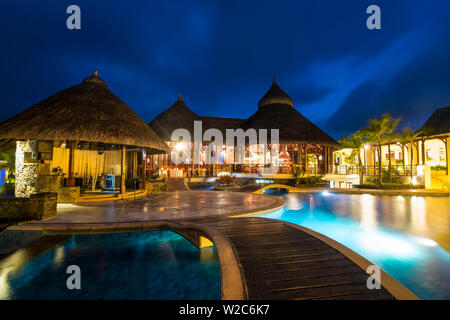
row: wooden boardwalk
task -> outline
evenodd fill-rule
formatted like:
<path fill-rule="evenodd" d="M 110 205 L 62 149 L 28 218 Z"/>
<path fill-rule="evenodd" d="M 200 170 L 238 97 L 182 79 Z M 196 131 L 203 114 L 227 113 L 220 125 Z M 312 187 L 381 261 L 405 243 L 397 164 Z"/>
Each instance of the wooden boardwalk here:
<path fill-rule="evenodd" d="M 322 241 L 281 221 L 254 217 L 242 218 L 205 219 L 200 223 L 213 225 L 226 235 L 234 247 L 235 251 L 240 263 L 247 292 L 247 299 L 395 299 L 385 288 L 377 290 L 369 290 L 366 285 L 369 275 L 357 265 L 348 258 Z"/>

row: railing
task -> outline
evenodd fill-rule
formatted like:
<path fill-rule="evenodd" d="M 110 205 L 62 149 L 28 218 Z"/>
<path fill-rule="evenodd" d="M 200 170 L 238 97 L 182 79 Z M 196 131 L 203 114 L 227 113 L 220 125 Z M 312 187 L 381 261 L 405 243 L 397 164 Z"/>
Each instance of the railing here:
<path fill-rule="evenodd" d="M 343 175 L 360 174 L 360 170 L 359 166 L 353 165 L 333 165 L 329 167 L 328 173 L 336 175 Z M 406 176 L 411 175 L 411 169 L 412 171 L 412 175 L 415 176 L 417 175 L 417 165 L 413 165 L 412 167 L 408 165 L 402 166 L 404 165 L 391 165 L 391 173 L 401 176 Z M 379 166 L 364 166 L 360 169 L 362 169 L 364 175 L 379 175 Z M 383 172 L 389 170 L 389 166 L 383 164 L 381 168 Z"/>

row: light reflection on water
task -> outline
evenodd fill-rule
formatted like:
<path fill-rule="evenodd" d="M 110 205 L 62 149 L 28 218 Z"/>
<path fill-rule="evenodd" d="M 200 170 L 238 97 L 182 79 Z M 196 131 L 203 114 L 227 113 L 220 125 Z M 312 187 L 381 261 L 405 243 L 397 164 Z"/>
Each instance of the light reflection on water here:
<path fill-rule="evenodd" d="M 450 231 L 450 199 L 445 197 L 391 196 L 357 195 L 328 194 L 288 194 L 283 196 L 287 205 L 282 209 L 275 212 L 263 215 L 263 217 L 278 219 L 301 225 L 321 233 L 343 244 L 384 269 L 388 273 L 420 297 L 426 299 L 450 299 L 450 255 L 432 239 L 439 234 Z"/>
<path fill-rule="evenodd" d="M 200 250 L 181 236 L 169 231 L 156 231 L 98 234 L 83 234 L 75 235 L 46 252 L 34 257 L 28 247 L 20 249 L 9 256 L 0 265 L 0 299 L 50 299 L 173 299 L 220 299 L 221 293 L 220 266 L 215 248 L 207 248 Z M 66 268 L 70 265 L 78 265 L 81 270 L 81 290 L 68 290 L 66 286 Z"/>

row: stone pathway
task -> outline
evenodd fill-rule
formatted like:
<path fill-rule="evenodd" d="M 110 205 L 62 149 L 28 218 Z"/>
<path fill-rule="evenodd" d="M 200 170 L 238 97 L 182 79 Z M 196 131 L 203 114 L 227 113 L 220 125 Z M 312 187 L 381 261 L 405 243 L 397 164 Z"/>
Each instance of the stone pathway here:
<path fill-rule="evenodd" d="M 10 229 L 35 229 L 41 226 L 57 224 L 109 224 L 125 222 L 190 219 L 211 216 L 224 216 L 271 210 L 282 207 L 285 202 L 280 198 L 253 194 L 213 191 L 179 191 L 175 192 L 168 192 L 153 199 L 145 198 L 132 201 L 119 201 L 107 203 L 95 203 L 74 205 L 70 204 L 58 204 L 58 216 L 52 220 L 34 222 L 10 227 Z"/>

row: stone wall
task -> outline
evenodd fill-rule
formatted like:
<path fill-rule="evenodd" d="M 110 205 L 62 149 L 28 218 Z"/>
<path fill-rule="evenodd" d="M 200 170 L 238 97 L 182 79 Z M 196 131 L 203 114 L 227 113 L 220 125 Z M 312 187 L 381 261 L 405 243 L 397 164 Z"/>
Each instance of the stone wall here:
<path fill-rule="evenodd" d="M 65 203 L 76 203 L 78 198 L 80 195 L 80 187 L 76 186 L 78 187 L 65 187 L 59 188 L 57 192 L 58 194 L 58 202 Z"/>
<path fill-rule="evenodd" d="M 35 220 L 44 220 L 56 217 L 57 211 L 57 193 L 40 193 L 31 195 L 30 198 L 6 197 L 0 197 L 0 221 L 12 221 Z"/>
<path fill-rule="evenodd" d="M 63 186 L 63 177 L 61 176 L 50 174 L 50 164 L 39 161 L 38 158 L 37 140 L 28 140 L 26 141 L 17 141 L 16 146 L 15 177 L 16 175 L 15 188 L 15 196 L 20 198 L 25 197 L 29 197 L 33 194 L 39 193 L 56 192 Z"/>

